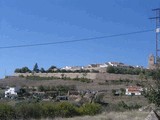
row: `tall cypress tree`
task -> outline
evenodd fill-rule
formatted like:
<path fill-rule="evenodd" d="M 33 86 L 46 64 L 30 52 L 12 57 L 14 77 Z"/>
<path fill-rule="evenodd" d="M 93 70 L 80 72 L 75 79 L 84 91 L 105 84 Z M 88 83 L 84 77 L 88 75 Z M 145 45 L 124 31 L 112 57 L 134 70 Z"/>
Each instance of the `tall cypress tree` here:
<path fill-rule="evenodd" d="M 33 71 L 34 72 L 38 73 L 39 71 L 38 65 L 37 62 L 34 66 Z"/>

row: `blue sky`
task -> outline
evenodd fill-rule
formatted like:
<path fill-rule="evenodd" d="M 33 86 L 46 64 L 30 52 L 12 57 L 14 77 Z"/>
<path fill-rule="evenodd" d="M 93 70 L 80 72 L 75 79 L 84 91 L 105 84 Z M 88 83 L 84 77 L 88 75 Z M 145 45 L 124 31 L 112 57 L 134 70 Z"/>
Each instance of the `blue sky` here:
<path fill-rule="evenodd" d="M 156 14 L 150 10 L 154 8 L 160 7 L 160 0 L 87 0 L 0 0 L 0 47 L 16 45 L 55 42 L 87 38 L 101 36 L 131 32 L 143 30 L 154 29 L 155 27 L 155 22 L 148 19 Z M 15 69 L 27 66 L 32 69 L 35 63 L 38 63 L 39 67 L 43 67 L 46 69 L 52 65 L 56 65 L 58 67 L 62 67 L 67 65 L 71 66 L 80 65 L 80 66 L 87 65 L 91 63 L 102 63 L 110 61 L 114 61 L 121 62 L 132 65 L 141 65 L 147 67 L 147 60 L 150 53 L 155 53 L 155 32 L 149 32 L 145 33 L 109 38 L 99 39 L 92 41 L 88 41 L 69 43 L 52 45 L 22 48 L 0 49 L 0 77 L 7 75 L 12 75 Z"/>

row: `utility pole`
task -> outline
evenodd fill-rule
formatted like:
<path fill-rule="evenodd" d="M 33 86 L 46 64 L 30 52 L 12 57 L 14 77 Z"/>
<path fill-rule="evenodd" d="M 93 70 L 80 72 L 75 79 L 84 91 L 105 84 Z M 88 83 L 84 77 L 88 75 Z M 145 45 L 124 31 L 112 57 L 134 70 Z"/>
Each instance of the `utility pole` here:
<path fill-rule="evenodd" d="M 159 55 L 160 49 L 159 50 L 160 45 L 159 47 L 160 39 L 160 8 L 155 8 L 157 9 L 152 9 L 152 11 L 154 11 L 156 15 L 154 16 L 156 17 L 152 17 L 148 19 L 155 19 L 156 23 L 156 32 L 155 30 L 156 34 L 156 61 L 155 61 L 157 65 L 160 64 L 160 59 Z"/>

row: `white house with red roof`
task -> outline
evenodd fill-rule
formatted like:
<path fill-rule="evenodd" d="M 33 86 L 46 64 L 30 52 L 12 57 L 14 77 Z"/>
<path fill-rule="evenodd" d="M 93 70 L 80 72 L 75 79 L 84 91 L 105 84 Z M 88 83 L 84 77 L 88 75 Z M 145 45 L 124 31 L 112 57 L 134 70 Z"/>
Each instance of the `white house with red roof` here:
<path fill-rule="evenodd" d="M 128 95 L 141 95 L 143 90 L 143 88 L 138 86 L 130 86 L 126 88 L 126 90 L 125 94 Z"/>

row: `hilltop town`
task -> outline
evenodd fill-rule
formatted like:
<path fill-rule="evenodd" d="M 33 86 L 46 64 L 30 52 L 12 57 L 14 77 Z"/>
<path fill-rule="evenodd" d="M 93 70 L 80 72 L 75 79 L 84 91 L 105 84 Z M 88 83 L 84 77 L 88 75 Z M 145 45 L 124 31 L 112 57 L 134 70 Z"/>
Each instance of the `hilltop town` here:
<path fill-rule="evenodd" d="M 147 91 L 150 90 L 148 84 L 156 86 L 153 80 L 156 73 L 156 65 L 153 61 L 155 56 L 151 55 L 148 60 L 148 69 L 141 66 L 135 66 L 127 65 L 123 63 L 119 62 L 108 62 L 101 64 L 92 64 L 85 66 L 67 66 L 62 68 L 58 68 L 52 65 L 52 66 L 45 70 L 44 68 L 39 68 L 37 63 L 33 66 L 33 70 L 29 69 L 28 67 L 16 68 L 13 76 L 6 76 L 6 78 L 0 81 L 0 95 L 1 101 L 6 102 L 7 104 L 11 102 L 13 106 L 23 103 L 22 104 L 24 108 L 31 107 L 40 107 L 42 108 L 36 111 L 44 117 L 47 112 L 49 117 L 66 117 L 72 114 L 72 116 L 87 115 L 94 115 L 99 113 L 102 109 L 110 112 L 117 111 L 121 112 L 131 110 L 147 111 L 155 107 L 150 107 L 148 99 L 146 95 Z M 73 109 L 74 114 L 70 113 L 72 111 L 68 110 L 66 114 L 56 113 L 53 115 L 49 113 L 50 107 L 56 111 L 63 110 L 67 108 Z M 27 118 L 36 118 L 30 112 L 26 110 Z M 18 118 L 26 118 L 21 111 L 18 115 Z M 23 108 L 17 106 L 18 107 L 14 107 L 15 112 L 20 109 L 22 111 Z M 95 108 L 86 112 L 86 109 L 89 109 L 90 107 Z M 25 106 L 26 103 L 32 106 Z M 60 107 L 64 104 L 65 108 Z M 42 114 L 40 110 L 44 111 Z M 72 106 L 75 108 L 69 108 Z M 49 106 L 45 105 L 49 104 Z M 85 107 L 83 106 L 88 105 Z"/>
<path fill-rule="evenodd" d="M 141 66 L 138 66 L 128 65 L 121 62 L 105 62 L 107 63 L 97 64 L 90 64 L 86 66 L 67 66 L 60 68 L 58 68 L 55 66 L 54 65 L 49 68 L 48 69 L 48 70 L 43 69 L 45 68 L 40 68 L 39 70 L 37 62 L 34 67 L 37 67 L 32 69 L 38 69 L 35 71 L 33 70 L 32 72 L 39 73 L 45 73 L 49 72 L 47 73 L 65 72 L 63 73 L 68 72 L 66 73 L 73 72 L 96 72 L 94 73 L 98 72 L 103 73 L 107 72 L 106 69 L 106 68 L 110 66 L 115 67 L 130 68 L 138 68 L 142 69 L 145 67 Z M 31 71 L 28 67 L 22 67 L 24 68 L 19 68 L 15 69 L 15 73 L 31 73 Z"/>
<path fill-rule="evenodd" d="M 127 65 L 123 63 L 119 62 L 108 62 L 101 64 L 91 64 L 87 66 L 68 66 L 61 68 L 57 68 L 56 66 L 52 66 L 46 70 L 43 68 L 39 68 L 37 63 L 33 66 L 33 70 L 30 70 L 28 67 L 16 68 L 13 76 L 8 76 L 3 80 L 0 81 L 0 89 L 1 87 L 0 94 L 1 100 L 6 101 L 11 101 L 15 103 L 36 101 L 36 103 L 47 102 L 62 104 L 65 102 L 81 106 L 87 103 L 94 103 L 102 105 L 103 109 L 107 111 L 124 111 L 130 109 L 130 110 L 139 109 L 149 104 L 146 96 L 145 98 L 147 88 L 149 87 L 146 85 L 150 84 L 155 85 L 152 78 L 154 76 L 155 68 L 155 64 L 153 61 L 154 57 L 150 55 L 148 61 L 149 65 L 147 69 L 141 66 L 135 66 Z M 96 108 L 95 114 L 99 112 L 100 108 Z"/>

